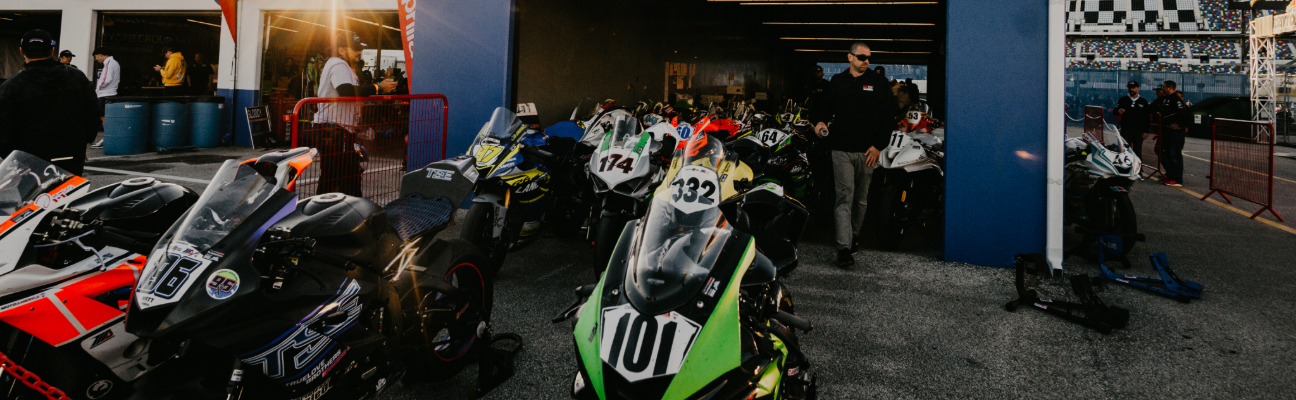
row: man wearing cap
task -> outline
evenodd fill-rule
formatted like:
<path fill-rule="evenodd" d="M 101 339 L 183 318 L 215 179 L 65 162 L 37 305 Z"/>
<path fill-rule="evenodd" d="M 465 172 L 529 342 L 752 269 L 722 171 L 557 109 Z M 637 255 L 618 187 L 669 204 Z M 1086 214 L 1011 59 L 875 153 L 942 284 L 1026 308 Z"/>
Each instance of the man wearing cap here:
<path fill-rule="evenodd" d="M 1169 186 L 1178 187 L 1182 186 L 1183 178 L 1183 159 L 1182 152 L 1185 141 L 1185 130 L 1194 118 L 1188 109 L 1189 105 L 1183 98 L 1182 92 L 1177 92 L 1177 85 L 1175 81 L 1167 80 L 1162 85 L 1164 94 L 1156 100 L 1156 104 L 1152 107 L 1154 111 L 1161 113 L 1162 117 L 1161 137 L 1157 140 L 1163 145 L 1161 163 L 1165 168 L 1166 180 L 1162 182 Z"/>
<path fill-rule="evenodd" d="M 1140 96 L 1140 84 L 1136 81 L 1130 81 L 1127 85 L 1128 95 L 1120 98 L 1114 111 L 1120 118 L 1121 129 L 1120 134 L 1131 147 L 1135 154 L 1142 158 L 1141 152 L 1143 138 L 1149 126 L 1150 108 L 1148 100 Z"/>
<path fill-rule="evenodd" d="M 73 64 L 71 64 L 72 60 L 75 56 L 71 51 L 67 50 L 62 50 L 59 55 L 59 62 L 72 68 L 80 70 Z"/>
<path fill-rule="evenodd" d="M 94 86 L 81 71 L 66 66 L 54 59 L 55 42 L 49 32 L 37 29 L 22 34 L 19 50 L 25 61 L 24 69 L 0 86 L 0 157 L 5 157 L 15 150 L 23 151 L 45 160 L 73 174 L 82 174 L 86 155 L 86 145 L 97 136 L 99 122 Z"/>
<path fill-rule="evenodd" d="M 810 88 L 807 107 L 813 109 L 817 104 L 821 103 L 824 94 L 828 89 L 831 83 L 826 79 L 824 79 L 824 74 L 822 66 L 815 65 L 813 69 L 814 77 Z"/>
<path fill-rule="evenodd" d="M 314 115 L 312 128 L 307 134 L 307 142 L 320 151 L 320 193 L 336 192 L 361 197 L 361 157 L 355 148 L 356 138 L 355 132 L 360 113 L 360 105 L 353 103 L 321 103 Z M 332 57 L 328 59 L 321 71 L 316 93 L 318 97 L 364 97 L 393 91 L 397 85 L 395 81 L 388 79 L 378 84 L 360 85 L 358 77 L 351 64 L 360 60 L 365 45 L 356 34 L 349 32 L 340 32 L 333 38 Z"/>
<path fill-rule="evenodd" d="M 838 266 L 845 269 L 855 265 L 853 257 L 859 245 L 856 237 L 863 226 L 867 203 L 868 187 L 881 150 L 886 148 L 895 119 L 897 104 L 885 76 L 869 68 L 870 48 L 865 42 L 855 42 L 849 47 L 848 60 L 850 64 L 847 70 L 834 76 L 821 104 L 812 109 L 811 121 L 815 122 L 815 132 L 826 140 L 830 149 L 834 183 L 837 256 Z M 834 124 L 830 135 L 827 128 L 828 121 Z"/>
<path fill-rule="evenodd" d="M 167 60 L 165 67 L 157 65 L 154 66 L 155 71 L 160 72 L 164 88 L 164 94 L 168 96 L 180 96 L 187 95 L 185 86 L 187 67 L 183 56 L 179 51 L 174 51 L 170 48 L 164 48 L 164 56 Z"/>

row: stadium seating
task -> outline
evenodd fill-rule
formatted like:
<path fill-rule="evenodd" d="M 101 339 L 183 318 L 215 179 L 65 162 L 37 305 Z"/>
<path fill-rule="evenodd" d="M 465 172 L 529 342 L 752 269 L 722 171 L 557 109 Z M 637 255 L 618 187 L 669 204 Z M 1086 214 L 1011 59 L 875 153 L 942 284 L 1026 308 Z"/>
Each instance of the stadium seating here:
<path fill-rule="evenodd" d="M 1240 58 L 1236 47 L 1233 42 L 1216 40 L 1209 40 L 1205 41 L 1189 41 L 1193 56 L 1208 56 L 1215 59 L 1233 59 Z"/>
<path fill-rule="evenodd" d="M 1073 60 L 1069 60 L 1067 68 L 1072 69 L 1089 69 L 1112 70 L 1119 70 L 1121 66 L 1121 61 L 1095 61 Z"/>
<path fill-rule="evenodd" d="M 1242 31 L 1243 11 L 1233 10 L 1227 10 L 1227 0 L 1198 0 L 1202 18 L 1205 23 L 1206 30 L 1211 31 Z"/>
<path fill-rule="evenodd" d="M 1236 66 L 1214 65 L 1189 65 L 1186 72 L 1220 74 L 1234 74 L 1239 73 L 1239 68 Z"/>
<path fill-rule="evenodd" d="M 1180 72 L 1181 68 L 1178 64 L 1161 62 L 1143 61 L 1131 61 L 1126 63 L 1127 69 L 1132 70 L 1163 72 Z"/>
<path fill-rule="evenodd" d="M 1152 40 L 1143 42 L 1142 48 L 1144 56 L 1154 53 L 1164 58 L 1186 58 L 1184 41 L 1180 40 Z"/>
<path fill-rule="evenodd" d="M 1082 54 L 1095 54 L 1100 57 L 1125 57 L 1129 58 L 1138 57 L 1134 41 L 1125 40 L 1088 40 L 1080 42 Z"/>

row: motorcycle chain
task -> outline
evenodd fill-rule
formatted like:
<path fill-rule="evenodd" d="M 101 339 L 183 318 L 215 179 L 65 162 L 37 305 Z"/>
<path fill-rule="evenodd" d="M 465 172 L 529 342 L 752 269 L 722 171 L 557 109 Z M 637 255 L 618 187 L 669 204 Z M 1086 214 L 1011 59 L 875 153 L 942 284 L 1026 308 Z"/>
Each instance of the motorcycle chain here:
<path fill-rule="evenodd" d="M 1 352 L 0 355 L 0 368 L 12 375 L 18 380 L 27 386 L 45 396 L 50 400 L 71 400 L 64 392 L 42 381 L 37 375 L 18 365 Z"/>

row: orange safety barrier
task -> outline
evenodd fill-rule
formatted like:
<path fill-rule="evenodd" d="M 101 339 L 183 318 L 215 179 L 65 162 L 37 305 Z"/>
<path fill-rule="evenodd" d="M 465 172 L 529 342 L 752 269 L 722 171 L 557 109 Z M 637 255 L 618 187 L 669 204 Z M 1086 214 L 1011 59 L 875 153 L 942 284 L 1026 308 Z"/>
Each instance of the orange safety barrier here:
<path fill-rule="evenodd" d="M 1274 126 L 1267 122 L 1245 121 L 1216 118 L 1214 123 L 1211 143 L 1210 190 L 1202 199 L 1203 200 L 1216 193 L 1231 203 L 1229 195 L 1261 205 L 1261 209 L 1254 213 L 1251 218 L 1255 218 L 1268 209 L 1280 221 L 1284 220 L 1273 208 L 1274 149 L 1275 143 Z"/>
<path fill-rule="evenodd" d="M 317 148 L 320 160 L 303 172 L 297 185 L 297 191 L 303 198 L 318 194 L 336 192 L 369 199 L 379 204 L 385 204 L 398 198 L 400 179 L 404 174 L 445 158 L 447 137 L 448 103 L 444 95 L 395 95 L 389 96 L 326 98 L 306 98 L 297 103 L 292 115 L 292 146 Z"/>

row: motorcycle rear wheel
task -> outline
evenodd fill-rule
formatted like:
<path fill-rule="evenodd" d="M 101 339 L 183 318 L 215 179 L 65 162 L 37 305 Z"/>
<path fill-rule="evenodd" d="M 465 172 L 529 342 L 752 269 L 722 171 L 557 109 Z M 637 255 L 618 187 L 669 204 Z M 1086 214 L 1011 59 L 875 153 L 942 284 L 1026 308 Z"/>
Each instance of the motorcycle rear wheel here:
<path fill-rule="evenodd" d="M 883 193 L 879 200 L 876 225 L 877 240 L 881 249 L 887 251 L 893 251 L 899 248 L 904 240 L 905 227 L 901 224 L 904 216 L 906 198 L 904 189 L 895 185 L 888 185 L 883 188 Z"/>
<path fill-rule="evenodd" d="M 436 378 L 448 378 L 476 360 L 477 352 L 487 344 L 487 339 L 479 336 L 481 330 L 489 321 L 493 287 L 482 266 L 487 259 L 471 249 L 452 248 L 448 249 L 456 253 L 451 259 L 444 281 L 457 288 L 460 292 L 453 295 L 442 293 L 430 293 L 419 303 L 419 315 L 453 316 L 452 318 L 422 319 L 420 329 L 424 346 L 420 359 L 427 361 L 426 366 Z M 433 313 L 428 310 L 452 310 L 447 312 Z"/>

